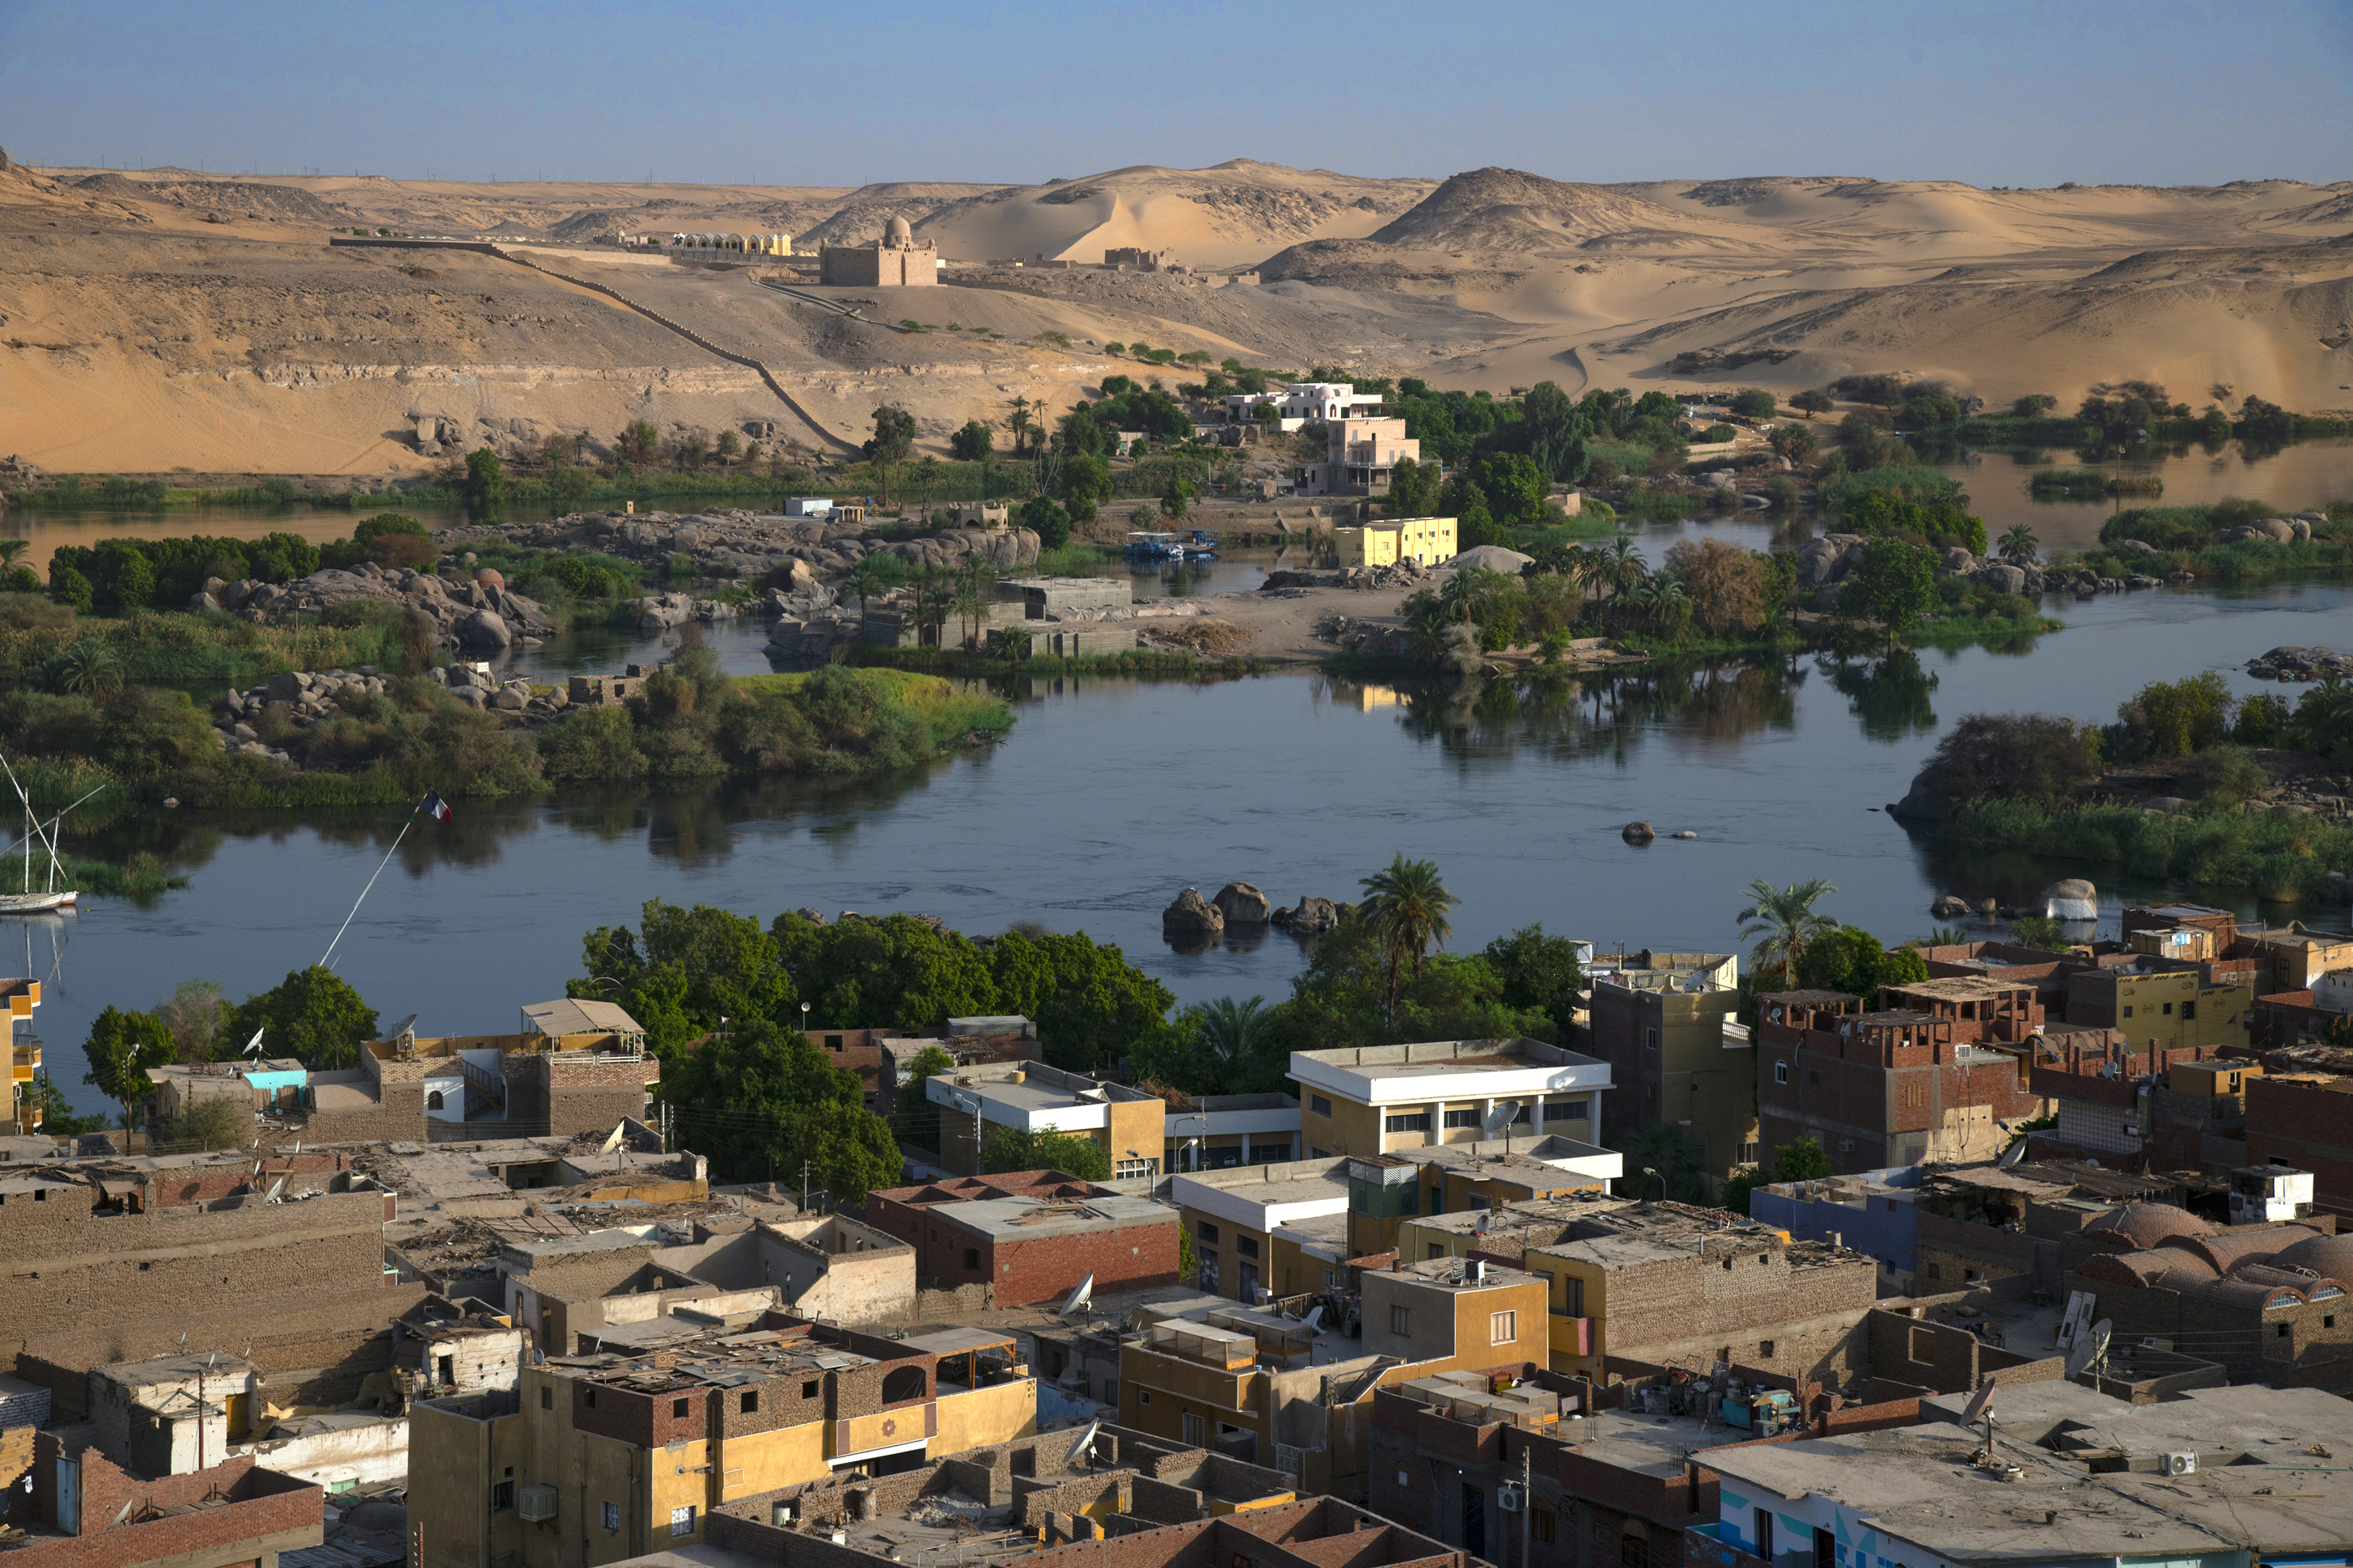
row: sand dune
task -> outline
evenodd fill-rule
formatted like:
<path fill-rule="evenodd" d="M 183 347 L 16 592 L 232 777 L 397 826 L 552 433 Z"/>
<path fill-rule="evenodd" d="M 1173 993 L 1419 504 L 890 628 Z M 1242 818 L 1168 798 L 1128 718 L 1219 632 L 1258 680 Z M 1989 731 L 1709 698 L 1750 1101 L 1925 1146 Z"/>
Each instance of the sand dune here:
<path fill-rule="evenodd" d="M 600 296 L 491 257 L 329 249 L 325 232 L 348 226 L 556 240 L 565 259 L 712 342 L 763 361 L 833 441 L 857 440 L 879 401 L 904 403 L 932 449 L 967 417 L 999 419 L 1015 395 L 1062 405 L 1134 363 L 1102 356 L 1100 343 L 1137 339 L 1294 368 L 1325 363 L 1457 385 L 1815 385 L 1858 369 L 1936 374 L 1994 399 L 2034 390 L 2071 400 L 2096 382 L 2147 376 L 2197 402 L 2214 383 L 2309 410 L 2353 406 L 2353 183 L 1997 189 L 1833 174 L 1580 184 L 1492 166 L 1444 178 L 1377 179 L 1241 160 L 1194 171 L 1143 164 L 1029 185 L 904 181 L 850 187 L 398 181 L 374 176 L 231 177 L 183 171 L 25 170 L 0 163 L 0 449 L 77 471 L 252 470 L 391 475 L 417 469 L 414 418 L 446 416 L 493 444 L 582 428 L 601 436 L 638 416 L 686 430 L 772 417 L 819 445 L 754 374 Z M 865 290 L 862 323 L 789 300 L 741 271 L 600 263 L 597 239 L 621 231 L 791 232 L 805 245 L 863 242 L 903 216 L 976 288 Z M 1100 260 L 1104 248 L 1136 246 L 1213 274 L 1257 268 L 1263 283 L 1079 270 L 985 273 L 991 259 Z"/>

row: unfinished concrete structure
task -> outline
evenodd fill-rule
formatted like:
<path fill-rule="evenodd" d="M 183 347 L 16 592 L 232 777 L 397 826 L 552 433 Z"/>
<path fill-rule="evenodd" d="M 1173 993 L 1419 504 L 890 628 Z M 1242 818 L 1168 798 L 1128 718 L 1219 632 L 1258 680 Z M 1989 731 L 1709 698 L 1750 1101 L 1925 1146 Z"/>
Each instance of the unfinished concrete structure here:
<path fill-rule="evenodd" d="M 1718 1181 L 1757 1162 L 1757 1120 L 1748 1089 L 1754 1081 L 1756 1056 L 1748 1030 L 1733 1018 L 1738 1001 L 1737 955 L 1659 952 L 1646 948 L 1629 952 L 1596 953 L 1586 963 L 1590 1053 L 1609 1063 L 1614 1093 L 1603 1100 L 1604 1124 L 1576 1131 L 1589 1141 L 1618 1143 L 1634 1130 L 1662 1122 L 1674 1124 L 1703 1149 L 1702 1170 Z"/>

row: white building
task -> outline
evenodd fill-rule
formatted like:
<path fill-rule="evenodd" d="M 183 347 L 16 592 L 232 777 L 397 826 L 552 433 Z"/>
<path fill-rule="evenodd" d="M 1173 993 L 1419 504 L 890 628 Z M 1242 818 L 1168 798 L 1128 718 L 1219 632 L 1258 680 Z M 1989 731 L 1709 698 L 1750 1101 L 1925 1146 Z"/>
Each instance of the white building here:
<path fill-rule="evenodd" d="M 1256 423 L 1259 405 L 1274 402 L 1280 414 L 1278 428 L 1287 434 L 1310 423 L 1378 416 L 1383 406 L 1379 396 L 1371 393 L 1358 394 L 1350 383 L 1297 383 L 1277 393 L 1229 395 L 1225 400 L 1229 423 Z"/>

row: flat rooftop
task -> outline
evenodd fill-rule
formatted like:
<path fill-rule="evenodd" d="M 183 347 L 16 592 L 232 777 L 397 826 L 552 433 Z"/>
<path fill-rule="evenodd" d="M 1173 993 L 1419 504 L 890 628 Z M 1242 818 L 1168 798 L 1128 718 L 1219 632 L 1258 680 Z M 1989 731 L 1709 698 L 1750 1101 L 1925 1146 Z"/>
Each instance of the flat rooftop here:
<path fill-rule="evenodd" d="M 1469 1069 L 1510 1070 L 1559 1067 L 1603 1066 L 1599 1059 L 1527 1038 L 1509 1040 L 1457 1040 L 1293 1053 L 1293 1062 L 1314 1063 L 1373 1078 L 1405 1078 L 1447 1076 Z"/>
<path fill-rule="evenodd" d="M 1173 1224 L 1179 1218 L 1176 1209 L 1146 1198 L 1116 1194 L 1082 1199 L 1054 1200 L 1012 1196 L 940 1205 L 928 1211 L 933 1217 L 999 1242 L 1029 1240 L 1093 1232 L 1106 1232 L 1139 1225 Z"/>

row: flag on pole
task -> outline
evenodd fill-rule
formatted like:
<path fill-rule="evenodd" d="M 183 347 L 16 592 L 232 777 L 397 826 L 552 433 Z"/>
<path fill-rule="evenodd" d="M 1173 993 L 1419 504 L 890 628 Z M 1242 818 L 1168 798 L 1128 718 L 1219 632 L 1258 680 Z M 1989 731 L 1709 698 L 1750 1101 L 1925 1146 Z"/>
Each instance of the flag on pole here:
<path fill-rule="evenodd" d="M 451 820 L 453 814 L 450 808 L 436 792 L 429 792 L 422 804 L 422 810 L 438 821 L 446 823 Z"/>

